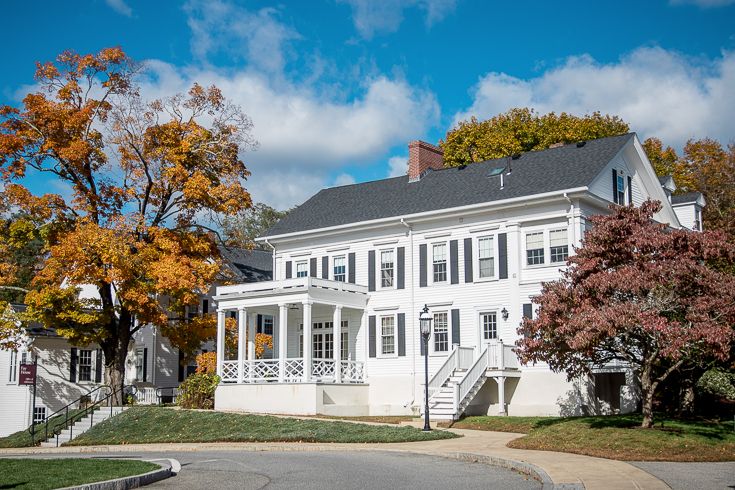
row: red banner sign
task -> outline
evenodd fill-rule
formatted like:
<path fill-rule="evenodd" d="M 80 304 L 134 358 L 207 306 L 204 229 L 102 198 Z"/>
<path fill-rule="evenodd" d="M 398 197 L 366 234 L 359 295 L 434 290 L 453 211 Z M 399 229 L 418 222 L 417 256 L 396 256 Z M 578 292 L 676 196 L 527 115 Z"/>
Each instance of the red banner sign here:
<path fill-rule="evenodd" d="M 36 364 L 20 364 L 19 375 L 19 385 L 33 385 L 35 381 L 36 375 Z"/>

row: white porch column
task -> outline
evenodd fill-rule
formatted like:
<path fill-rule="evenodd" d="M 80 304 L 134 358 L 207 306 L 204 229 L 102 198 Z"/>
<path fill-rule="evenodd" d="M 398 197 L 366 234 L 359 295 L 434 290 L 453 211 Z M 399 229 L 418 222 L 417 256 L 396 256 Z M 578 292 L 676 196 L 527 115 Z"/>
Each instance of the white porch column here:
<path fill-rule="evenodd" d="M 221 309 L 217 309 L 217 332 L 216 343 L 217 375 L 221 377 L 225 353 L 224 343 L 225 335 L 225 310 Z"/>
<path fill-rule="evenodd" d="M 238 310 L 238 377 L 237 382 L 241 384 L 244 379 L 244 370 L 245 348 L 246 322 L 247 309 L 241 306 Z"/>
<path fill-rule="evenodd" d="M 287 322 L 288 308 L 286 304 L 279 304 L 279 331 L 278 329 L 279 336 L 278 345 L 279 367 L 279 382 L 285 382 L 285 370 L 287 354 Z"/>
<path fill-rule="evenodd" d="M 257 321 L 257 314 L 254 313 L 249 315 L 249 321 L 247 327 L 247 356 L 250 361 L 255 361 L 255 340 Z"/>
<path fill-rule="evenodd" d="M 312 301 L 305 301 L 302 303 L 303 311 L 303 360 L 304 364 L 303 377 L 303 381 L 307 383 L 311 381 L 312 365 Z"/>
<path fill-rule="evenodd" d="M 506 415 L 505 402 L 505 389 L 504 389 L 506 377 L 500 376 L 495 378 L 498 386 L 498 392 L 499 408 L 498 415 Z"/>
<path fill-rule="evenodd" d="M 333 319 L 333 355 L 335 366 L 335 383 L 342 383 L 341 362 L 341 332 L 342 306 L 338 305 L 334 308 Z"/>

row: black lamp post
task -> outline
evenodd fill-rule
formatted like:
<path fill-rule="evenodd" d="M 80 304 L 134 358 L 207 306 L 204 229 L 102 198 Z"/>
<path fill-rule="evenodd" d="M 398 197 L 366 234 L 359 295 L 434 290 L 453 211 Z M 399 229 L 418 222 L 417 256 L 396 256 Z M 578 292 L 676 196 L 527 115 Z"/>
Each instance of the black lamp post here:
<path fill-rule="evenodd" d="M 427 305 L 425 305 L 419 316 L 420 330 L 424 345 L 425 369 L 425 422 L 423 431 L 431 431 L 430 423 L 429 408 L 428 374 L 428 343 L 431 332 L 431 323 L 432 319 Z"/>

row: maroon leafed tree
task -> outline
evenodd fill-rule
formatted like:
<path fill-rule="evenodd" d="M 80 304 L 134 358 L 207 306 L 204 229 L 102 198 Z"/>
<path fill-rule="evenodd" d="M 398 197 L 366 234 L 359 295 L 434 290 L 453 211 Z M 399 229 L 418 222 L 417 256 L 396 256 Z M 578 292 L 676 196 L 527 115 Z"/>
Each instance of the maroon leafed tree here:
<path fill-rule="evenodd" d="M 635 369 L 641 381 L 643 427 L 650 428 L 653 423 L 653 403 L 657 388 L 667 377 L 681 368 L 729 358 L 735 341 L 735 277 L 732 266 L 735 261 L 735 248 L 721 233 L 674 230 L 653 221 L 652 216 L 662 207 L 658 201 L 647 201 L 640 207 L 613 207 L 611 215 L 592 217 L 593 224 L 560 280 L 544 284 L 541 295 L 533 300 L 538 306 L 538 318 L 525 320 L 519 329 L 519 356 L 523 362 L 546 362 L 555 372 L 564 371 L 570 380 L 586 374 L 613 361 L 623 361 Z"/>

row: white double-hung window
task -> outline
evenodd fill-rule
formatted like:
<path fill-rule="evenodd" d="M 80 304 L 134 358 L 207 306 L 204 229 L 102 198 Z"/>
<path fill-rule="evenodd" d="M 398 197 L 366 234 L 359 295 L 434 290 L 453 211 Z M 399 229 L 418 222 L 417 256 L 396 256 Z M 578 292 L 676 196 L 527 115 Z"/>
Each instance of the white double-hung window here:
<path fill-rule="evenodd" d="M 394 252 L 391 248 L 390 250 L 384 250 L 380 252 L 380 266 L 381 288 L 391 288 L 394 284 Z"/>
<path fill-rule="evenodd" d="M 396 338 L 395 317 L 391 315 L 392 316 L 387 316 L 381 317 L 381 330 L 380 334 L 381 344 L 381 355 L 386 356 L 392 356 L 396 354 Z"/>
<path fill-rule="evenodd" d="M 433 316 L 434 329 L 433 334 L 433 349 L 435 353 L 449 352 L 449 335 L 448 316 L 447 312 L 436 312 Z"/>
<path fill-rule="evenodd" d="M 296 277 L 298 278 L 307 277 L 308 275 L 308 265 L 307 261 L 298 261 L 296 264 Z"/>
<path fill-rule="evenodd" d="M 79 375 L 78 380 L 83 382 L 87 382 L 92 381 L 92 350 L 79 350 Z"/>
<path fill-rule="evenodd" d="M 439 243 L 437 244 L 433 244 L 432 249 L 433 282 L 435 283 L 447 281 L 447 243 Z"/>
<path fill-rule="evenodd" d="M 8 382 L 13 383 L 17 382 L 17 374 L 18 366 L 17 357 L 17 353 L 15 350 L 10 350 L 9 378 Z"/>
<path fill-rule="evenodd" d="M 346 263 L 345 256 L 336 256 L 333 260 L 333 280 L 342 282 L 346 282 Z"/>
<path fill-rule="evenodd" d="M 540 265 L 545 263 L 544 244 L 544 235 L 543 231 L 526 233 L 526 247 L 527 265 Z"/>
<path fill-rule="evenodd" d="M 480 237 L 478 240 L 478 268 L 479 278 L 495 278 L 495 252 L 494 237 L 490 236 L 488 237 Z"/>
<path fill-rule="evenodd" d="M 616 179 L 616 191 L 615 202 L 621 205 L 625 205 L 625 179 L 622 172 L 618 171 Z"/>
<path fill-rule="evenodd" d="M 565 262 L 569 255 L 569 251 L 567 235 L 567 228 L 552 230 L 549 232 L 550 254 L 550 261 L 553 263 Z"/>

